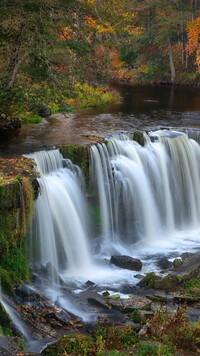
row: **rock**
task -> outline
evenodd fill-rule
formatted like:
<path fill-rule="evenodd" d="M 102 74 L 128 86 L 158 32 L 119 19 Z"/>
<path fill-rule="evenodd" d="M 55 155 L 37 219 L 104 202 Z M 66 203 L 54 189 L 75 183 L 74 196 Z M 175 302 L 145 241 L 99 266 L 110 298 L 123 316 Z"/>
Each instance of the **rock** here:
<path fill-rule="evenodd" d="M 175 274 L 168 274 L 167 276 L 163 277 L 161 281 L 160 281 L 156 287 L 159 289 L 167 291 L 170 291 L 175 289 L 180 285 L 180 281 L 177 275 Z"/>
<path fill-rule="evenodd" d="M 137 271 L 140 271 L 142 268 L 142 263 L 139 259 L 135 259 L 129 256 L 121 255 L 115 255 L 111 256 L 110 262 L 115 265 L 121 268 L 126 269 Z"/>
<path fill-rule="evenodd" d="M 106 291 L 101 294 L 105 297 L 109 297 L 110 295 L 111 294 L 107 291 Z"/>
<path fill-rule="evenodd" d="M 2 303 L 0 301 L 0 325 L 4 327 L 10 328 L 11 323 L 11 319 L 7 312 L 6 311 Z"/>
<path fill-rule="evenodd" d="M 140 310 L 144 308 L 150 301 L 146 297 L 134 295 L 135 296 L 132 296 L 127 299 L 120 298 L 116 299 L 108 299 L 108 304 L 110 308 L 117 310 L 123 313 L 128 313 L 132 312 L 136 310 Z"/>
<path fill-rule="evenodd" d="M 31 288 L 31 286 L 24 284 L 23 284 L 19 286 L 15 289 L 15 292 L 16 296 L 17 296 L 23 299 L 23 300 L 27 300 L 31 301 L 39 299 L 41 299 L 41 296 Z"/>
<path fill-rule="evenodd" d="M 98 307 L 105 309 L 110 309 L 108 305 L 104 300 L 103 298 L 99 297 L 90 297 L 86 300 L 88 300 L 88 304 L 89 302 L 90 304 L 95 306 Z"/>
<path fill-rule="evenodd" d="M 182 265 L 178 268 L 176 269 L 176 273 L 183 275 L 182 282 L 189 280 L 193 278 L 199 278 L 200 276 L 200 252 L 198 252 L 194 254 L 186 253 L 188 254 L 182 254 L 181 256 L 183 260 L 183 261 Z"/>
<path fill-rule="evenodd" d="M 154 272 L 151 272 L 149 273 L 137 284 L 139 287 L 148 289 L 149 288 L 156 288 L 161 280 L 161 277 L 157 276 Z"/>
<path fill-rule="evenodd" d="M 196 265 L 198 266 L 193 266 L 195 267 L 191 268 L 191 270 L 182 277 L 182 283 L 190 280 L 194 278 L 200 278 L 200 265 Z"/>
<path fill-rule="evenodd" d="M 95 284 L 95 283 L 89 280 L 85 283 L 85 286 L 90 287 L 90 286 L 94 286 Z"/>
<path fill-rule="evenodd" d="M 162 269 L 168 269 L 168 268 L 172 267 L 172 262 L 171 262 L 165 257 L 160 258 L 157 262 L 157 266 Z"/>
<path fill-rule="evenodd" d="M 185 304 L 185 303 L 189 305 L 195 304 L 200 302 L 200 297 L 196 297 L 182 296 L 174 296 L 173 301 L 174 303 L 181 304 Z"/>
<path fill-rule="evenodd" d="M 55 327 L 60 327 L 64 325 L 68 325 L 71 321 L 71 318 L 66 311 L 59 309 L 58 310 L 54 310 L 47 312 L 44 316 L 49 322 L 51 326 Z"/>
<path fill-rule="evenodd" d="M 183 260 L 180 258 L 176 258 L 173 262 L 173 268 L 176 269 L 180 267 L 183 263 Z"/>

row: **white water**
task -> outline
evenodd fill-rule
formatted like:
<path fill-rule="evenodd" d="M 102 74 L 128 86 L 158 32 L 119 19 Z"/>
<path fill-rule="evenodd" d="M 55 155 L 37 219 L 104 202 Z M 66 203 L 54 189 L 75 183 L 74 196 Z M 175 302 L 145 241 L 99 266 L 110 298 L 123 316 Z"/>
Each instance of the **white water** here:
<path fill-rule="evenodd" d="M 198 142 L 188 138 L 187 134 L 165 130 L 150 133 L 146 136 L 146 143 L 144 147 L 124 135 L 113 137 L 108 142 L 91 147 L 91 178 L 93 189 L 94 202 L 87 203 L 82 190 L 83 183 L 79 169 L 71 163 L 67 168 L 63 168 L 63 158 L 57 150 L 46 153 L 40 152 L 32 155 L 41 171 L 41 176 L 38 180 L 40 187 L 40 192 L 36 205 L 36 212 L 33 225 L 33 233 L 29 243 L 32 264 L 45 265 L 50 262 L 51 281 L 47 283 L 44 291 L 53 302 L 58 301 L 60 306 L 88 321 L 93 318 L 92 312 L 76 305 L 76 295 L 63 296 L 61 289 L 54 287 L 59 285 L 59 276 L 68 284 L 81 291 L 86 290 L 85 281 L 90 280 L 100 287 L 118 289 L 124 284 L 134 285 L 138 281 L 133 272 L 117 268 L 109 263 L 110 256 L 115 253 L 128 255 L 142 260 L 143 264 L 142 274 L 156 269 L 157 254 L 164 254 L 172 258 L 178 253 L 195 250 L 199 246 L 200 236 L 200 148 Z M 94 220 L 91 232 L 90 227 L 92 218 L 88 216 L 92 209 L 99 207 L 99 221 Z M 92 231 L 96 230 L 96 235 L 92 236 Z"/>
<path fill-rule="evenodd" d="M 87 271 L 91 265 L 90 249 L 87 240 L 87 234 L 86 227 L 87 217 L 84 197 L 80 187 L 82 184 L 80 171 L 77 166 L 69 165 L 73 170 L 63 168 L 63 157 L 56 149 L 55 151 L 45 152 L 42 151 L 28 156 L 36 161 L 38 169 L 42 175 L 38 180 L 40 193 L 36 203 L 35 215 L 31 240 L 29 244 L 31 247 L 31 257 L 32 263 L 40 263 L 46 266 L 50 261 L 49 270 L 53 283 L 59 284 L 59 274 L 66 271 L 73 273 Z"/>
<path fill-rule="evenodd" d="M 9 304 L 3 296 L 4 295 L 0 294 L 0 302 L 3 306 L 6 312 L 9 316 L 12 321 L 12 322 L 15 326 L 17 330 L 19 330 L 23 337 L 25 341 L 29 341 L 30 340 L 30 336 L 27 331 L 27 327 L 26 325 L 20 318 L 17 314 L 17 313 L 11 305 L 9 305 Z"/>
<path fill-rule="evenodd" d="M 91 148 L 92 173 L 93 181 L 95 177 L 99 200 L 101 215 L 101 230 L 104 237 L 101 247 L 101 251 L 117 251 L 121 253 L 124 247 L 127 254 L 134 255 L 140 253 L 148 248 L 150 253 L 170 250 L 170 246 L 181 248 L 180 244 L 187 245 L 187 239 L 192 238 L 191 245 L 199 239 L 200 221 L 200 148 L 198 143 L 183 133 L 164 130 L 150 133 L 146 138 L 146 143 L 144 148 L 126 136 L 111 138 L 107 144 L 99 144 Z"/>

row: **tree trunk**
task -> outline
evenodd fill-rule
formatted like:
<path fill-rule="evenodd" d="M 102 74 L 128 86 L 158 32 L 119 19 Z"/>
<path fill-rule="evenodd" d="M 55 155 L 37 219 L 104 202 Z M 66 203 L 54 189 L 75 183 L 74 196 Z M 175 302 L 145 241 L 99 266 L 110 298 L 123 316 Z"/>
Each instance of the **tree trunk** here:
<path fill-rule="evenodd" d="M 171 82 L 173 83 L 175 82 L 175 78 L 176 76 L 174 63 L 173 54 L 171 42 L 169 38 L 168 39 L 168 46 L 169 60 L 171 75 Z"/>

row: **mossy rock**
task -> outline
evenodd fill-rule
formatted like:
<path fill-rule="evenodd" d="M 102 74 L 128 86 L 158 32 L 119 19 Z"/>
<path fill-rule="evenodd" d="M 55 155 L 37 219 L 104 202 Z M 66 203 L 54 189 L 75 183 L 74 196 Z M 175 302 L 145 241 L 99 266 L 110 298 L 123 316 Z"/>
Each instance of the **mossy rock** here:
<path fill-rule="evenodd" d="M 76 144 L 64 144 L 66 145 L 62 145 L 58 146 L 58 147 L 64 158 L 70 159 L 72 162 L 73 163 L 79 166 L 87 180 L 89 179 L 89 166 L 90 154 L 89 147 L 87 146 Z"/>
<path fill-rule="evenodd" d="M 180 267 L 181 265 L 182 267 L 183 262 L 181 258 L 176 258 L 173 262 L 173 268 L 176 269 Z"/>
<path fill-rule="evenodd" d="M 157 276 L 154 272 L 151 272 L 147 274 L 137 285 L 141 287 L 141 288 L 145 288 L 146 289 L 151 288 L 156 289 L 159 284 L 160 280 L 161 282 L 161 277 Z"/>
<path fill-rule="evenodd" d="M 167 291 L 169 291 L 177 289 L 180 285 L 180 281 L 177 275 L 175 274 L 168 274 L 168 275 L 164 277 L 156 284 L 156 288 Z"/>
<path fill-rule="evenodd" d="M 1 171 L 0 198 L 0 278 L 3 289 L 9 292 L 17 284 L 29 281 L 29 272 L 28 261 L 26 260 L 25 237 L 26 231 L 30 224 L 33 213 L 34 191 L 33 193 L 32 179 L 29 177 L 21 175 L 17 177 L 11 175 L 7 175 L 5 179 Z M 25 161 L 20 159 L 20 163 L 18 168 L 24 168 L 23 162 Z M 10 161 L 7 167 L 7 174 L 10 173 Z"/>
<path fill-rule="evenodd" d="M 11 323 L 12 321 L 10 317 L 6 311 L 3 304 L 2 303 L 1 301 L 0 304 L 0 326 L 4 328 L 10 328 Z"/>

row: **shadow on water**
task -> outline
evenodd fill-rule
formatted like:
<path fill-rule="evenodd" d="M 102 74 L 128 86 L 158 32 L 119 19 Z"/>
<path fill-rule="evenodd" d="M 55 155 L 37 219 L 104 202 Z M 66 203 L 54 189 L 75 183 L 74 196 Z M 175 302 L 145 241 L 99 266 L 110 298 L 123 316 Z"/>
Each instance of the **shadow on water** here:
<path fill-rule="evenodd" d="M 121 95 L 121 99 L 118 103 L 96 109 L 80 110 L 76 114 L 65 116 L 59 115 L 45 119 L 39 124 L 32 124 L 24 125 L 20 130 L 16 130 L 14 133 L 1 135 L 0 140 L 0 156 L 28 153 L 36 151 L 59 144 L 66 143 L 82 143 L 87 142 L 87 136 L 94 135 L 104 137 L 114 133 L 114 131 L 128 131 L 146 129 L 164 126 L 171 127 L 200 127 L 200 90 L 194 88 L 169 86 L 151 87 L 137 87 L 126 84 L 121 85 L 117 84 L 113 84 L 111 88 L 118 91 Z"/>

